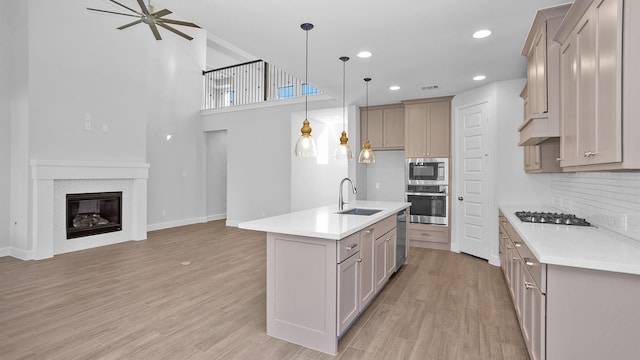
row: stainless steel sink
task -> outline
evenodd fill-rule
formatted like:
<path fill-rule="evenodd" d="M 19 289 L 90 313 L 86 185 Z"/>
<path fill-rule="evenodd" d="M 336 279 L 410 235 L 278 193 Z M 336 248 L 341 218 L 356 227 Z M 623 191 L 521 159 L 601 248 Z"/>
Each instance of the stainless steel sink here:
<path fill-rule="evenodd" d="M 355 208 L 352 209 L 345 210 L 343 211 L 337 212 L 337 214 L 354 215 L 370 216 L 383 210 L 375 209 Z"/>

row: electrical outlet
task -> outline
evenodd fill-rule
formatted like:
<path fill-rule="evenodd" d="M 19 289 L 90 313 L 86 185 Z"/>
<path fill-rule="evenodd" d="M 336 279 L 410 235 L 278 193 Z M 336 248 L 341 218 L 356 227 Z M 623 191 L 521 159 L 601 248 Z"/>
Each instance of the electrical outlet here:
<path fill-rule="evenodd" d="M 375 188 L 378 189 L 380 189 L 380 183 L 376 182 L 375 184 Z"/>
<path fill-rule="evenodd" d="M 91 130 L 92 127 L 91 122 L 87 121 L 86 123 L 85 121 L 85 130 Z"/>

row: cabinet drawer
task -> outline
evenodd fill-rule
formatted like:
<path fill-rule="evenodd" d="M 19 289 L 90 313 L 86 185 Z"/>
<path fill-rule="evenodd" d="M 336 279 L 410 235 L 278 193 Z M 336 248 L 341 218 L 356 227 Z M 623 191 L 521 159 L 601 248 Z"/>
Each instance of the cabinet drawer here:
<path fill-rule="evenodd" d="M 336 242 L 337 250 L 337 263 L 340 263 L 351 256 L 356 253 L 360 250 L 360 232 L 358 232 Z"/>
<path fill-rule="evenodd" d="M 391 216 L 386 218 L 366 229 L 373 229 L 374 235 L 376 239 L 382 236 L 397 226 L 397 222 L 396 215 Z"/>
<path fill-rule="evenodd" d="M 449 242 L 447 228 L 441 229 L 426 230 L 414 229 L 409 229 L 407 235 L 410 240 L 416 240 L 434 242 L 447 243 Z"/>

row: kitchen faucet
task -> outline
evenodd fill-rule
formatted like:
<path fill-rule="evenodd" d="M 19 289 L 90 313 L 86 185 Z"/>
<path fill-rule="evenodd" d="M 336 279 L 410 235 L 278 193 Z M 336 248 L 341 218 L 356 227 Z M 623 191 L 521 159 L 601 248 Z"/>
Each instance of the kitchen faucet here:
<path fill-rule="evenodd" d="M 346 202 L 343 201 L 343 185 L 345 181 L 348 181 L 351 185 L 353 192 L 353 194 L 357 194 L 357 190 L 351 179 L 347 178 L 343 178 L 340 183 L 339 188 L 339 211 L 343 211 L 343 207 Z"/>

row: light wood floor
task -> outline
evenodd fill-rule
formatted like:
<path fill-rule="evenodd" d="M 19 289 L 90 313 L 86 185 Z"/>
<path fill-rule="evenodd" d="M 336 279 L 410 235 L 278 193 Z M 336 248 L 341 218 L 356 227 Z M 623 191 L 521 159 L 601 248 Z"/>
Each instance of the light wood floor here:
<path fill-rule="evenodd" d="M 266 273 L 265 234 L 225 227 L 223 220 L 207 223 L 151 232 L 147 241 L 130 242 L 55 256 L 51 259 L 25 262 L 8 257 L 0 258 L 0 359 L 329 359 L 333 357 L 267 336 L 265 332 L 265 279 Z M 410 263 L 402 268 L 341 340 L 339 359 L 528 359 L 509 295 L 499 269 L 471 256 L 449 252 L 411 248 L 409 256 Z"/>

